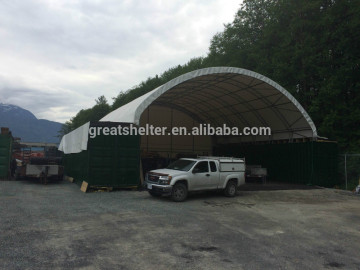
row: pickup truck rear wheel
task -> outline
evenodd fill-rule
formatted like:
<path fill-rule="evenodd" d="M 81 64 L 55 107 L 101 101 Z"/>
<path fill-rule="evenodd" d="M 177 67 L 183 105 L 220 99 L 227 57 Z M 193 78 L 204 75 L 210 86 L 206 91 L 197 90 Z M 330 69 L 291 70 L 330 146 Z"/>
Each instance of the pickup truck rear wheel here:
<path fill-rule="evenodd" d="M 237 183 L 234 181 L 229 181 L 226 186 L 225 190 L 224 191 L 225 196 L 230 197 L 234 197 L 236 195 L 237 187 Z"/>
<path fill-rule="evenodd" d="M 173 201 L 178 202 L 184 201 L 186 199 L 188 191 L 186 185 L 182 183 L 178 183 L 173 186 L 172 191 L 171 197 Z"/>

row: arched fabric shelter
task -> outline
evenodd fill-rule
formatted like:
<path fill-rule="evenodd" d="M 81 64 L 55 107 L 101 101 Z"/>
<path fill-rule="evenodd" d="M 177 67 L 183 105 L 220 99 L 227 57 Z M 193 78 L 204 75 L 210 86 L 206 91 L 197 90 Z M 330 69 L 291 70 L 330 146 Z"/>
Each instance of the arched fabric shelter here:
<path fill-rule="evenodd" d="M 125 105 L 110 113 L 99 121 L 140 123 L 141 116 L 149 106 L 157 106 L 170 108 L 183 113 L 200 123 L 206 123 L 216 126 L 224 125 L 242 127 L 272 127 L 272 138 L 263 138 L 259 140 L 289 139 L 305 137 L 310 138 L 317 138 L 316 127 L 308 114 L 292 95 L 277 83 L 266 77 L 255 72 L 244 69 L 231 67 L 212 67 L 194 71 L 178 77 Z"/>
<path fill-rule="evenodd" d="M 180 76 L 172 80 L 110 113 L 99 121 L 106 122 L 131 123 L 142 126 L 146 124 L 162 127 L 180 127 L 184 126 L 190 129 L 201 124 L 208 124 L 214 127 L 223 126 L 236 127 L 241 131 L 246 127 L 271 127 L 271 135 L 243 136 L 234 137 L 228 136 L 176 136 L 141 136 L 141 150 L 177 153 L 183 152 L 210 153 L 213 146 L 217 143 L 268 142 L 280 140 L 287 140 L 291 143 L 294 139 L 303 138 L 316 141 L 317 135 L 316 127 L 308 114 L 292 95 L 277 83 L 266 77 L 255 72 L 244 69 L 231 67 L 212 67 L 194 71 Z M 87 149 L 87 135 L 89 127 L 89 122 L 76 130 L 64 136 L 59 149 L 65 149 L 64 153 L 75 153 Z"/>
<path fill-rule="evenodd" d="M 262 75 L 248 70 L 230 67 L 212 67 L 194 71 L 180 76 L 106 115 L 98 122 L 87 123 L 63 137 L 58 150 L 64 151 L 65 167 L 68 175 L 74 177 L 76 181 L 86 180 L 90 185 L 113 186 L 128 186 L 138 182 L 140 160 L 142 165 L 141 173 L 164 166 L 169 162 L 182 156 L 189 157 L 199 155 L 213 155 L 245 157 L 247 165 L 260 165 L 268 170 L 270 180 L 298 183 L 310 183 L 331 187 L 336 181 L 336 169 L 337 147 L 335 143 L 323 142 L 318 137 L 315 125 L 308 114 L 292 95 L 277 83 Z M 230 136 L 210 135 L 197 136 L 192 134 L 180 136 L 172 135 L 135 135 L 113 136 L 98 135 L 93 138 L 89 135 L 92 129 L 137 125 L 141 127 L 148 125 L 167 128 L 180 127 L 193 128 L 203 124 L 217 126 L 237 127 L 240 131 L 247 127 L 271 127 L 271 135 Z"/>

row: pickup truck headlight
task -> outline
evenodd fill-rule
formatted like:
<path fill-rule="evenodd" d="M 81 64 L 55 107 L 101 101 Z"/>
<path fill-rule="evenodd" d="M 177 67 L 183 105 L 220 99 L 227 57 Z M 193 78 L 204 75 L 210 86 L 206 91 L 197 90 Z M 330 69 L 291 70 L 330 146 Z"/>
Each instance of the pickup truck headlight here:
<path fill-rule="evenodd" d="M 166 185 L 170 184 L 170 182 L 172 178 L 172 176 L 160 176 L 159 179 L 159 184 L 162 185 Z"/>

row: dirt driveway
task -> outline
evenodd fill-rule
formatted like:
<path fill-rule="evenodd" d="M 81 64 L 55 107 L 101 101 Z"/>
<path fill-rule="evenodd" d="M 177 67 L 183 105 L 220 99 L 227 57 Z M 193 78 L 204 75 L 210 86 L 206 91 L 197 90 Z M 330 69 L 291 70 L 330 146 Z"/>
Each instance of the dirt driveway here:
<path fill-rule="evenodd" d="M 207 193 L 192 195 L 185 203 L 175 203 L 165 198 L 153 198 L 144 191 L 125 191 L 93 193 L 83 194 L 77 185 L 64 182 L 45 186 L 29 182 L 0 182 L 0 269 L 302 269 L 360 269 L 360 197 L 347 192 L 328 189 L 297 189 L 301 187 L 286 187 L 292 189 L 270 188 L 266 190 L 257 190 L 247 186 L 234 198 L 227 198 L 215 193 Z"/>

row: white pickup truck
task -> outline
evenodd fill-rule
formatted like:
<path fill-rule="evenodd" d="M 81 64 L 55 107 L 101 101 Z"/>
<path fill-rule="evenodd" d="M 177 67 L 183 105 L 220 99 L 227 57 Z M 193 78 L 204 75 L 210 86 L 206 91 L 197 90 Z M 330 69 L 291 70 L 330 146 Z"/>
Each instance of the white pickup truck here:
<path fill-rule="evenodd" d="M 147 173 L 145 179 L 145 185 L 149 193 L 153 196 L 170 195 L 174 201 L 179 202 L 185 200 L 189 192 L 193 191 L 212 190 L 223 190 L 225 195 L 231 197 L 235 196 L 238 186 L 245 184 L 245 159 L 224 157 L 199 157 L 195 159 L 191 158 L 183 158 L 174 162 L 164 169 L 153 170 Z"/>

